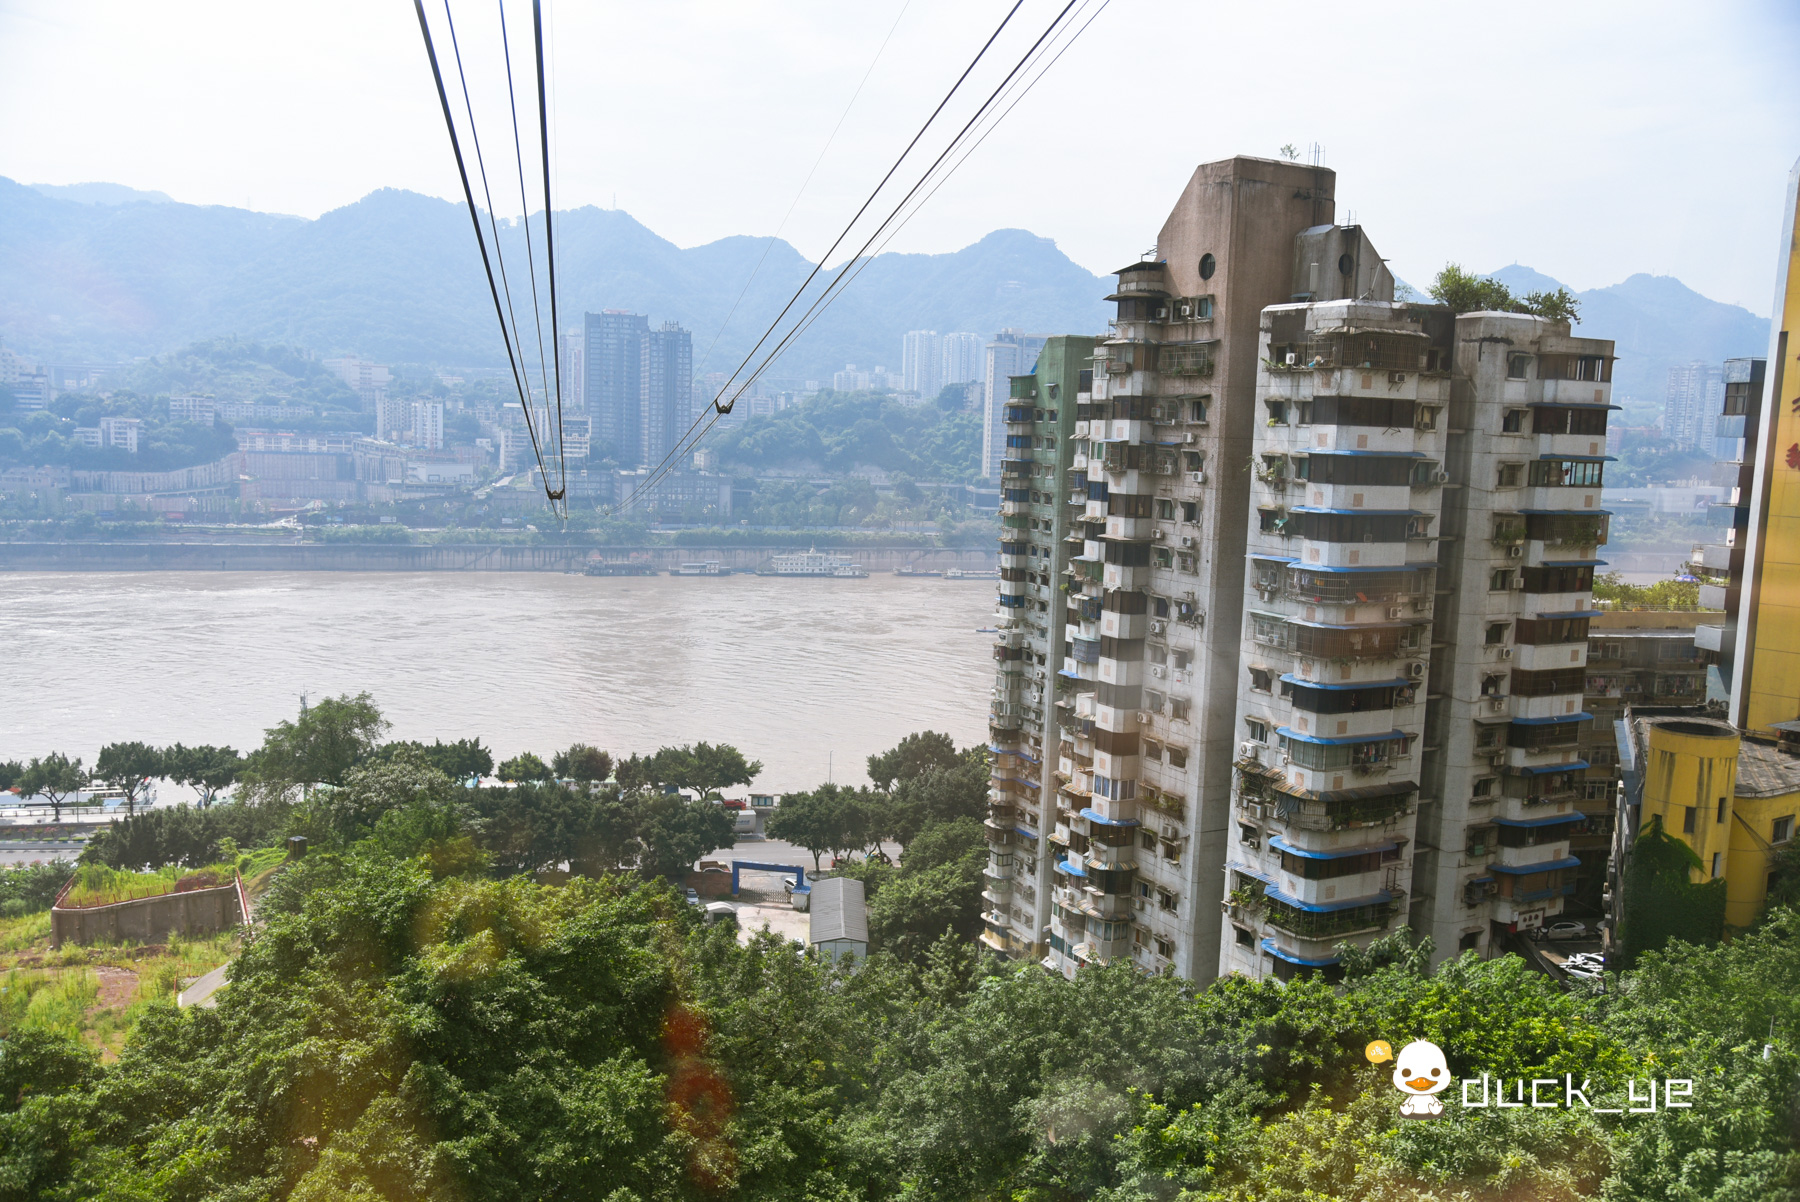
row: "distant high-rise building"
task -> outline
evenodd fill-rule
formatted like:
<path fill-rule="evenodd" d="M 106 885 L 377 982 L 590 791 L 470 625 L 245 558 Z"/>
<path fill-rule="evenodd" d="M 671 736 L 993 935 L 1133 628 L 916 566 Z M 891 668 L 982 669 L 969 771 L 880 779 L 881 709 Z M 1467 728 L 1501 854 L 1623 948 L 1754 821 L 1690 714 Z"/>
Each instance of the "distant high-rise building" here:
<path fill-rule="evenodd" d="M 942 387 L 943 339 L 934 331 L 921 330 L 908 332 L 903 338 L 902 371 L 902 390 L 912 392 L 925 399 L 935 397 Z"/>
<path fill-rule="evenodd" d="M 957 332 L 941 336 L 940 357 L 939 388 L 949 385 L 974 383 L 983 380 L 986 340 L 976 333 Z"/>
<path fill-rule="evenodd" d="M 661 329 L 645 332 L 642 354 L 642 416 L 643 439 L 639 452 L 639 462 L 650 465 L 658 464 L 688 431 L 694 414 L 692 399 L 693 360 L 691 333 L 672 321 L 663 323 Z"/>
<path fill-rule="evenodd" d="M 169 397 L 169 421 L 179 423 L 191 423 L 209 426 L 217 423 L 217 403 L 213 396 L 182 395 Z"/>
<path fill-rule="evenodd" d="M 389 367 L 355 356 L 323 360 L 323 366 L 343 381 L 349 388 L 358 393 L 366 412 L 378 412 L 379 404 L 385 399 L 387 386 L 392 382 Z"/>
<path fill-rule="evenodd" d="M 1664 436 L 1679 447 L 1714 452 L 1715 429 L 1722 407 L 1724 387 L 1720 366 L 1696 361 L 1671 367 L 1663 417 Z"/>
<path fill-rule="evenodd" d="M 619 310 L 585 314 L 581 364 L 581 395 L 594 441 L 605 444 L 616 462 L 626 467 L 655 466 L 687 430 L 695 411 L 691 333 L 671 321 L 652 331 L 647 316 Z"/>
<path fill-rule="evenodd" d="M 622 465 L 636 467 L 640 462 L 642 439 L 643 346 L 648 331 L 648 317 L 621 310 L 609 310 L 584 316 L 583 394 L 593 426 L 593 438 L 606 446 L 611 456 Z"/>
<path fill-rule="evenodd" d="M 412 415 L 410 403 L 404 399 L 390 397 L 384 388 L 376 394 L 373 403 L 375 422 L 375 436 L 379 441 L 396 442 L 410 435 L 412 428 Z"/>
<path fill-rule="evenodd" d="M 109 416 L 99 419 L 99 428 L 104 445 L 108 447 L 123 449 L 135 455 L 139 449 L 139 439 L 142 426 L 141 420 L 135 418 L 115 416 Z"/>
<path fill-rule="evenodd" d="M 411 442 L 417 447 L 433 450 L 443 449 L 444 443 L 444 404 L 440 401 L 418 401 L 411 404 Z"/>
<path fill-rule="evenodd" d="M 566 332 L 560 336 L 560 366 L 565 414 L 586 414 L 585 401 L 582 390 L 584 379 L 582 369 L 584 338 L 581 332 Z"/>
<path fill-rule="evenodd" d="M 1007 327 L 986 345 L 982 469 L 983 476 L 991 479 L 999 474 L 1005 443 L 1004 412 L 1012 375 L 1029 375 L 1047 338 L 1040 335 L 1032 335 Z"/>

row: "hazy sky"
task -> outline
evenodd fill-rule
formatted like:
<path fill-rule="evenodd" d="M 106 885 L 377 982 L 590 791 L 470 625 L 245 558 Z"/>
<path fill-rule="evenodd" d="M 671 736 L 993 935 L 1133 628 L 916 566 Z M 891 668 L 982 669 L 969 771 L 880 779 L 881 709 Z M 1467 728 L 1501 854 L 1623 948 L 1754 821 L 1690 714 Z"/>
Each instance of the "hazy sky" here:
<path fill-rule="evenodd" d="M 1107 273 L 1145 249 L 1196 162 L 1317 142 L 1338 177 L 1339 220 L 1353 212 L 1401 277 L 1423 284 L 1448 259 L 1486 271 L 1517 260 L 1584 289 L 1641 272 L 1676 275 L 1705 294 L 1768 314 L 1786 173 L 1800 151 L 1800 5 L 1779 2 L 1305 3 L 1115 0 L 894 244 L 895 249 L 944 252 L 1008 225 L 1050 237 L 1086 268 Z M 315 216 L 385 185 L 460 196 L 412 7 L 398 0 L 311 0 L 304 4 L 0 0 L 0 173 L 22 182 L 113 181 L 187 200 Z M 775 230 L 890 28 L 895 31 L 783 235 L 816 256 L 1006 10 L 1001 0 L 654 0 L 547 4 L 553 63 L 558 208 L 616 204 L 679 245 Z M 492 6 L 457 0 L 455 11 L 471 73 L 498 69 Z M 1061 3 L 1024 0 L 1014 32 L 1033 37 Z"/>

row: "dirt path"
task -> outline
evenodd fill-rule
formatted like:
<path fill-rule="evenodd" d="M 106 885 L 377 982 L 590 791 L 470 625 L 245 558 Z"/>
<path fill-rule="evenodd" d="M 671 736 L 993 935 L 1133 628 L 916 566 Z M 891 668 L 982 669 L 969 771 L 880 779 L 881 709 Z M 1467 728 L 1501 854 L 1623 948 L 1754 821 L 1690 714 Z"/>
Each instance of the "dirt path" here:
<path fill-rule="evenodd" d="M 98 976 L 98 993 L 95 1004 L 96 1008 L 123 1010 L 135 999 L 139 979 L 136 971 L 117 967 L 102 965 L 94 969 Z"/>

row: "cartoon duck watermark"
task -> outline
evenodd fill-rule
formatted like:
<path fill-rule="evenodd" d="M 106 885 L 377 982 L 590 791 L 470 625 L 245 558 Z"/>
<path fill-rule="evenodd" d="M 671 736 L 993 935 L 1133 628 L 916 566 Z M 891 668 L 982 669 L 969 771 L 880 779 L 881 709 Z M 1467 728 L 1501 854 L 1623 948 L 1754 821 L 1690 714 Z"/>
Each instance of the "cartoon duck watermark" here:
<path fill-rule="evenodd" d="M 1622 1106 L 1595 1106 L 1589 1098 L 1590 1091 L 1598 1100 L 1607 1101 L 1605 1085 L 1596 1090 L 1585 1077 L 1577 1087 L 1573 1074 L 1564 1074 L 1563 1079 L 1541 1078 L 1517 1079 L 1509 1092 L 1505 1079 L 1484 1073 L 1462 1078 L 1461 1105 L 1468 1110 L 1523 1108 L 1542 1109 L 1583 1107 L 1597 1114 L 1651 1115 L 1657 1111 L 1659 1091 L 1663 1110 L 1693 1108 L 1694 1081 L 1687 1078 L 1662 1078 L 1646 1078 L 1647 1095 L 1639 1097 L 1636 1078 L 1628 1079 Z M 1366 1045 L 1365 1056 L 1372 1065 L 1394 1061 L 1392 1082 L 1403 1096 L 1399 1116 L 1408 1119 L 1434 1119 L 1444 1115 L 1444 1105 L 1437 1097 L 1453 1080 L 1444 1051 L 1430 1040 L 1416 1040 L 1404 1046 L 1397 1057 L 1388 1041 L 1377 1039 Z"/>
<path fill-rule="evenodd" d="M 1449 1086 L 1451 1077 L 1444 1052 L 1431 1041 L 1420 1040 L 1407 1044 L 1396 1058 L 1387 1041 L 1378 1040 L 1371 1043 L 1365 1051 L 1371 1063 L 1394 1060 L 1393 1084 L 1405 1096 L 1400 1109 L 1401 1117 L 1411 1119 L 1432 1119 L 1442 1116 L 1444 1107 L 1435 1095 Z"/>

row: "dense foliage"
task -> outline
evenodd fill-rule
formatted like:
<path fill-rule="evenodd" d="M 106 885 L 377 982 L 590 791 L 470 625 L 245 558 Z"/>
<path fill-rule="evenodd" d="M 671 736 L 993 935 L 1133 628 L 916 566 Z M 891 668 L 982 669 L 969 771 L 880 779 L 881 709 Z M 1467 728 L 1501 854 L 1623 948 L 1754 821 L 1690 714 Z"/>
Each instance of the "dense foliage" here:
<path fill-rule="evenodd" d="M 164 471 L 216 461 L 237 448 L 230 426 L 170 422 L 167 402 L 120 391 L 101 397 L 69 393 L 55 399 L 43 410 L 29 412 L 16 409 L 10 390 L 0 391 L 0 467 L 40 466 L 141 471 Z M 122 447 L 94 447 L 78 440 L 76 430 L 97 427 L 102 416 L 137 418 L 141 423 L 137 454 Z"/>
<path fill-rule="evenodd" d="M 149 868 L 306 834 L 311 850 L 275 875 L 216 1010 L 148 1006 L 115 1063 L 102 1064 L 81 1045 L 24 1024 L 0 1033 L 0 1199 L 258 1199 L 788 1199 L 1033 1202 L 1351 1202 L 1800 1199 L 1794 1081 L 1800 1074 L 1800 916 L 1780 906 L 1729 944 L 1699 946 L 1672 937 L 1602 984 L 1565 989 L 1515 957 L 1442 960 L 1403 929 L 1363 953 L 1346 948 L 1342 979 L 1224 980 L 1204 989 L 1116 964 L 1065 978 L 987 956 L 977 944 L 985 782 L 983 753 L 925 732 L 870 760 L 877 789 L 814 791 L 813 804 L 887 827 L 905 846 L 896 865 L 877 853 L 837 869 L 864 880 L 870 900 L 871 956 L 833 965 L 778 937 L 707 925 L 666 878 L 731 837 L 724 809 L 639 781 L 553 780 L 500 788 L 457 784 L 415 746 L 376 748 L 328 785 L 122 821 L 94 845 L 102 862 Z M 1375 1039 L 1439 1043 L 1455 1076 L 1591 1081 L 1595 1107 L 1620 1098 L 1626 1078 L 1691 1078 L 1694 1108 L 1612 1116 L 1583 1108 L 1468 1110 L 1450 1104 L 1440 1122 L 1403 1122 L 1388 1067 L 1368 1064 L 1363 1049 Z M 734 773 L 734 749 L 688 747 L 640 758 L 639 767 Z"/>
<path fill-rule="evenodd" d="M 1596 575 L 1592 594 L 1597 601 L 1608 602 L 1619 608 L 1646 607 L 1658 609 L 1692 609 L 1698 607 L 1699 585 L 1697 581 L 1672 579 L 1656 582 L 1650 585 L 1634 585 L 1626 582 L 1618 571 Z"/>
<path fill-rule="evenodd" d="M 1580 301 L 1564 286 L 1551 292 L 1535 291 L 1516 298 L 1502 281 L 1469 273 L 1456 264 L 1447 264 L 1436 276 L 1429 292 L 1432 297 L 1458 314 L 1475 311 L 1492 311 L 1522 313 L 1579 324 Z"/>
<path fill-rule="evenodd" d="M 918 480 L 967 481 L 979 477 L 982 430 L 979 412 L 932 403 L 906 405 L 886 394 L 824 391 L 778 413 L 751 418 L 718 437 L 716 444 L 722 465 L 759 471 L 790 469 L 846 473 L 860 466 L 905 473 Z M 854 525 L 854 521 L 841 520 L 823 524 Z"/>

